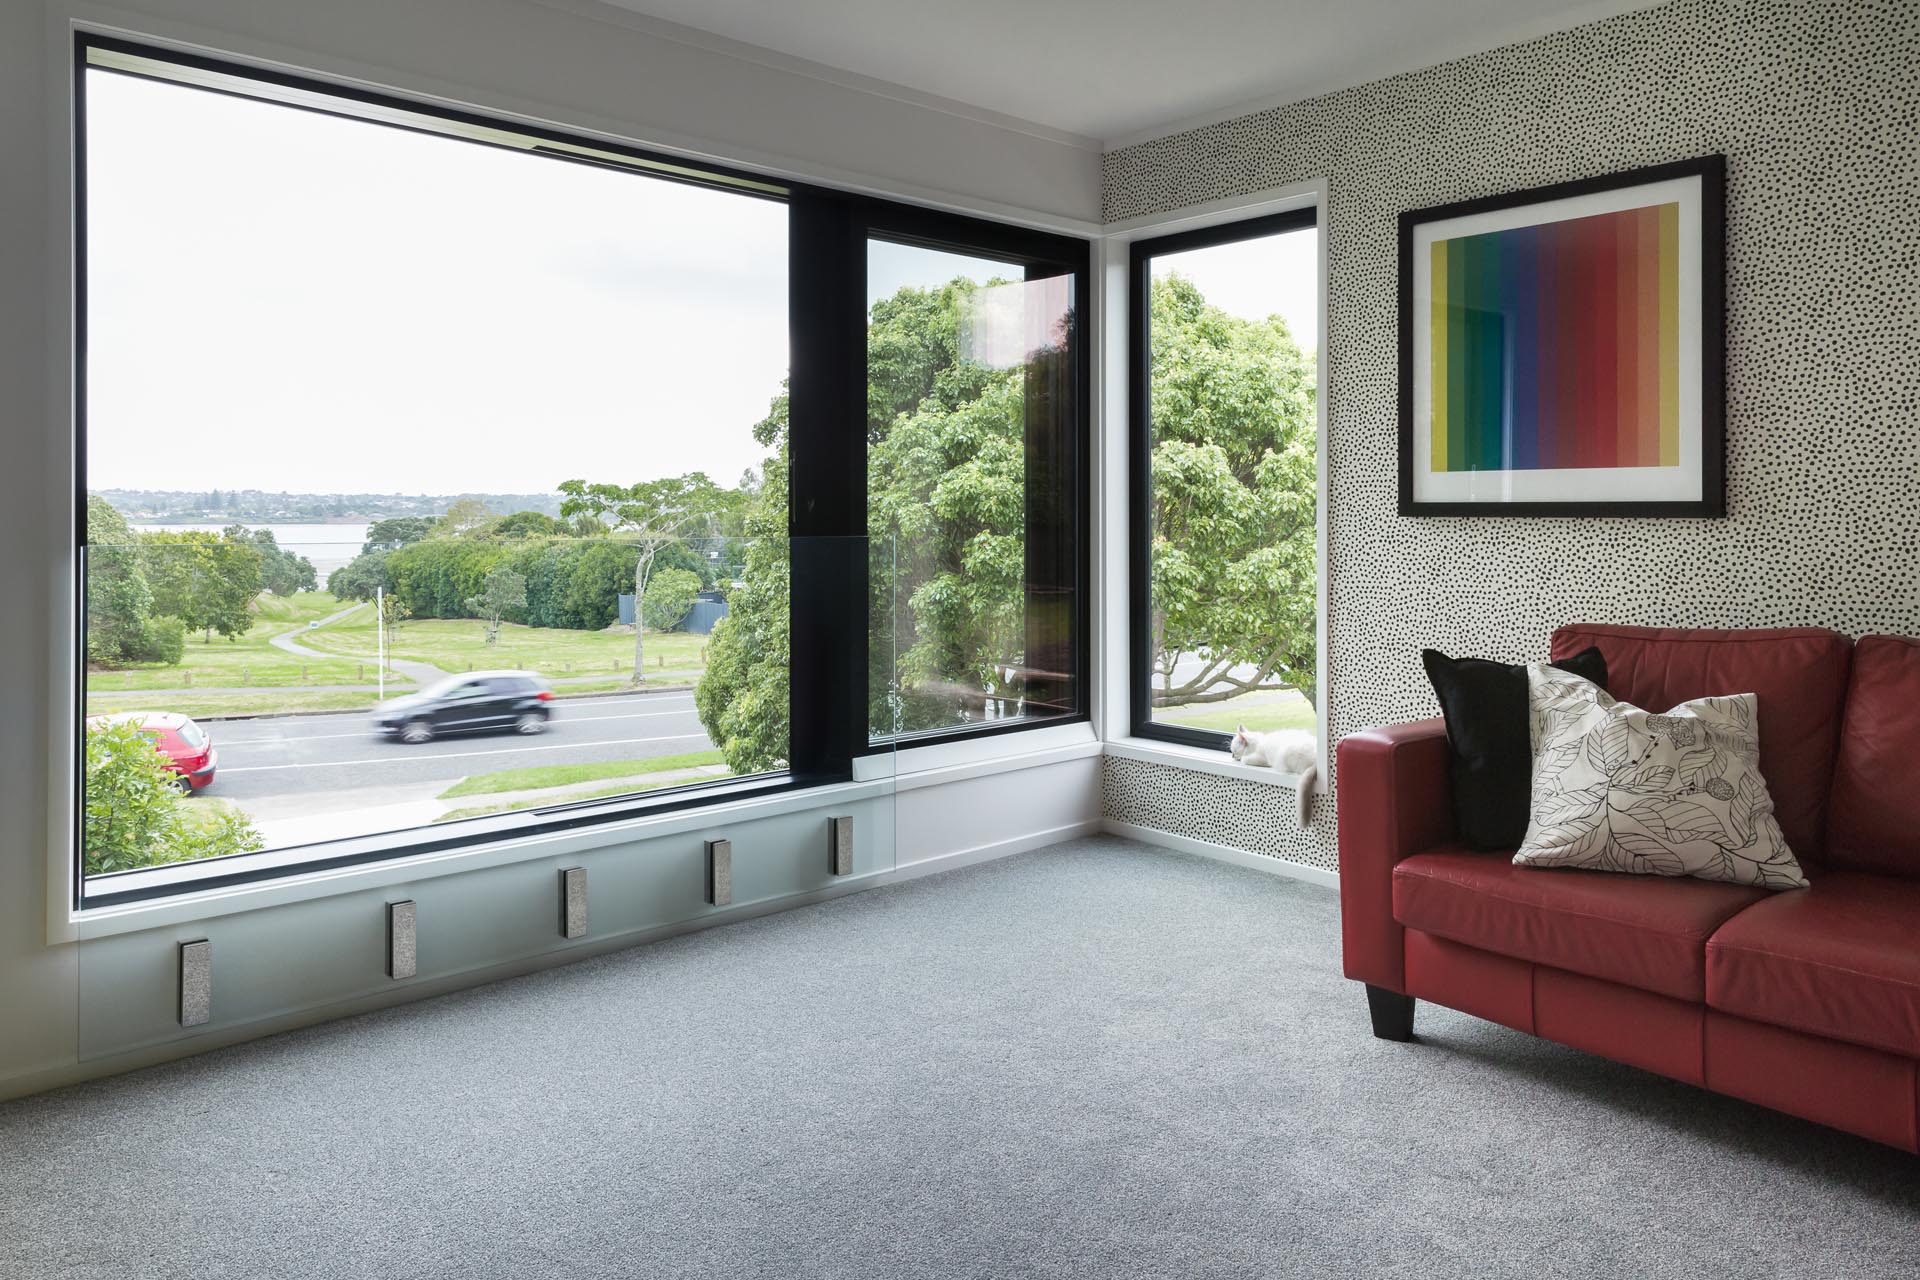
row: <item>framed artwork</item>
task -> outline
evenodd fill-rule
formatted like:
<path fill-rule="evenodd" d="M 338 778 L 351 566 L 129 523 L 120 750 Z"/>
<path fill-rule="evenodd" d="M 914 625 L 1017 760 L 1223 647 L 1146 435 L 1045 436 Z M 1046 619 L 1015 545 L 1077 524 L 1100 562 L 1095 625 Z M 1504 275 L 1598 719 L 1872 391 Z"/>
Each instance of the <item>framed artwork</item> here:
<path fill-rule="evenodd" d="M 1399 218 L 1400 439 L 1399 511 L 1403 515 L 1614 516 L 1724 516 L 1724 156 L 1712 156 L 1406 213 Z"/>

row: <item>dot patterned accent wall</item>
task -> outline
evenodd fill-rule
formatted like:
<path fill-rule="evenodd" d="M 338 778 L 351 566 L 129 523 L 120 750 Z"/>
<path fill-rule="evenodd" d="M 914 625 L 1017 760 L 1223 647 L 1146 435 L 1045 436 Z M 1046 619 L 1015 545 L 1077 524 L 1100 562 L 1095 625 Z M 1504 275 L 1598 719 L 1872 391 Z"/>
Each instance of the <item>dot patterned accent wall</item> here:
<path fill-rule="evenodd" d="M 1109 223 L 1317 178 L 1328 181 L 1329 730 L 1334 738 L 1370 725 L 1438 714 L 1417 655 L 1422 646 L 1513 661 L 1544 657 L 1552 628 L 1569 620 L 1699 627 L 1821 625 L 1849 633 L 1920 633 L 1920 4 L 1913 0 L 1678 0 L 1667 5 L 1116 151 L 1105 156 L 1104 212 Z M 1728 518 L 1721 520 L 1403 518 L 1396 515 L 1396 215 L 1402 211 L 1717 152 L 1728 155 Z M 1191 771 L 1109 759 L 1105 811 L 1111 817 L 1317 866 L 1332 866 L 1334 795 L 1322 798 L 1310 831 L 1297 830 L 1280 790 Z"/>

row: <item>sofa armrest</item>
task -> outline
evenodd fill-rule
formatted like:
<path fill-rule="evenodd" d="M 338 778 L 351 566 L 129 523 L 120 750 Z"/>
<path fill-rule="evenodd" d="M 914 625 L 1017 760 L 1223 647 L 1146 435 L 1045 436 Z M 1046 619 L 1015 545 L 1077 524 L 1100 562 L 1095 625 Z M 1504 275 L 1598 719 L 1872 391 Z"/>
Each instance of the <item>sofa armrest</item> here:
<path fill-rule="evenodd" d="M 1392 914 L 1392 875 L 1398 861 L 1447 841 L 1453 833 L 1445 721 L 1436 718 L 1366 730 L 1344 737 L 1337 747 L 1339 892 L 1341 900 L 1344 971 L 1349 978 L 1404 993 L 1404 933 Z"/>

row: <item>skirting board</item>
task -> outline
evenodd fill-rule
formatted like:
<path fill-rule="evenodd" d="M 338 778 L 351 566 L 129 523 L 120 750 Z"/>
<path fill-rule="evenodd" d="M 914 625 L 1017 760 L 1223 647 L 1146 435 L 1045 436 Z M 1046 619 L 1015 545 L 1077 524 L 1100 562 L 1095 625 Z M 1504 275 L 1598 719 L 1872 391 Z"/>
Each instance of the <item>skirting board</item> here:
<path fill-rule="evenodd" d="M 1335 873 L 1232 847 L 1113 819 L 1102 819 L 1099 828 L 1107 833 L 1174 850 L 1198 855 L 1254 870 L 1295 879 L 1328 888 L 1338 888 L 1338 877 Z"/>
<path fill-rule="evenodd" d="M 886 885 L 951 871 L 1102 831 L 1101 820 L 1092 819 L 899 865 L 888 870 L 854 876 L 817 890 L 713 911 L 685 920 L 639 929 L 537 953 L 342 1000 L 322 1000 L 210 1033 L 164 1042 L 134 1050 L 0 1077 L 0 1102 L 90 1080 L 147 1067 L 287 1031 L 525 975 L 596 956 L 807 905 Z"/>

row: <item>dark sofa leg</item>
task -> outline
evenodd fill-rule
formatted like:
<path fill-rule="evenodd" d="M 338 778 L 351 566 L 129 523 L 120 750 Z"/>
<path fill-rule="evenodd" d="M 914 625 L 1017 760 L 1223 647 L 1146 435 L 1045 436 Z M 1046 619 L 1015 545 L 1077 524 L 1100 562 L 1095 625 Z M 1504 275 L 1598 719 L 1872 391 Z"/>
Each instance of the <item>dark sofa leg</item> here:
<path fill-rule="evenodd" d="M 1412 1040 L 1415 1006 L 1415 998 L 1369 984 L 1366 990 L 1373 1031 L 1376 1038 L 1404 1042 Z"/>

